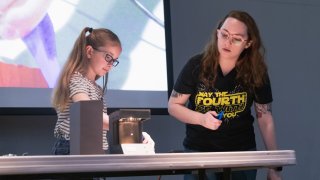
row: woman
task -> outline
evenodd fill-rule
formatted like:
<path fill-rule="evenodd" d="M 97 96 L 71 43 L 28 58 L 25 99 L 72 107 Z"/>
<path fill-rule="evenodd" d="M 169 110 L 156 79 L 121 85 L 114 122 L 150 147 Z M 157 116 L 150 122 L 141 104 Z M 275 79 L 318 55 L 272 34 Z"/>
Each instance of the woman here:
<path fill-rule="evenodd" d="M 70 146 L 69 142 L 70 138 L 70 130 L 69 126 L 70 122 L 70 107 L 71 103 L 80 101 L 91 100 L 99 100 L 103 99 L 103 93 L 102 89 L 95 81 L 99 78 L 107 73 L 114 67 L 118 65 L 119 61 L 117 60 L 122 50 L 121 43 L 117 35 L 107 29 L 94 29 L 87 27 L 82 30 L 80 35 L 76 41 L 68 59 L 62 70 L 53 94 L 52 103 L 57 112 L 58 118 L 54 131 L 54 135 L 57 139 L 53 150 L 55 155 L 65 155 L 70 154 Z M 109 117 L 107 114 L 106 105 L 104 102 L 103 117 L 103 149 L 107 150 L 108 146 L 106 136 L 106 131 L 109 127 Z"/>
<path fill-rule="evenodd" d="M 251 106 L 254 104 L 256 115 L 261 133 L 267 150 L 276 150 L 277 147 L 275 135 L 274 124 L 271 112 L 272 93 L 266 65 L 264 61 L 264 48 L 260 37 L 258 28 L 254 20 L 248 13 L 241 11 L 231 11 L 218 25 L 217 29 L 214 30 L 210 41 L 202 53 L 192 57 L 184 67 L 177 80 L 168 103 L 168 110 L 170 114 L 182 122 L 186 123 L 186 136 L 183 143 L 187 152 L 210 152 L 233 151 L 249 151 L 256 150 L 256 146 L 253 123 L 254 119 L 251 113 Z M 246 171 L 238 171 L 232 173 L 232 179 L 256 179 L 256 170 L 248 170 Z M 270 168 L 268 174 L 268 178 L 275 179 L 280 179 L 280 172 Z M 211 179 L 220 179 L 222 174 L 216 173 L 211 173 L 208 178 Z M 186 174 L 185 179 L 192 179 L 195 177 Z M 184 105 L 188 102 L 187 107 Z"/>

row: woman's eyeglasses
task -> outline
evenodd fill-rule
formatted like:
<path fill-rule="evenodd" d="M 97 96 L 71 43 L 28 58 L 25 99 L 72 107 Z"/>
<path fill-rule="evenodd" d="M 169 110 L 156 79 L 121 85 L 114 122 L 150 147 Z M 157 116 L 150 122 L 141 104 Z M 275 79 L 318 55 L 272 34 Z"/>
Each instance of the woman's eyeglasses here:
<path fill-rule="evenodd" d="M 113 67 L 116 67 L 119 63 L 119 61 L 118 60 L 113 58 L 108 52 L 100 50 L 96 48 L 92 47 L 93 49 L 99 52 L 102 52 L 106 54 L 105 56 L 105 60 L 108 64 L 112 64 Z"/>
<path fill-rule="evenodd" d="M 226 40 L 230 40 L 228 41 L 232 42 L 230 43 L 235 45 L 238 46 L 242 45 L 243 42 L 248 41 L 244 39 L 239 35 L 237 34 L 230 34 L 229 32 L 222 30 L 218 29 L 217 32 L 218 30 L 218 39 Z"/>

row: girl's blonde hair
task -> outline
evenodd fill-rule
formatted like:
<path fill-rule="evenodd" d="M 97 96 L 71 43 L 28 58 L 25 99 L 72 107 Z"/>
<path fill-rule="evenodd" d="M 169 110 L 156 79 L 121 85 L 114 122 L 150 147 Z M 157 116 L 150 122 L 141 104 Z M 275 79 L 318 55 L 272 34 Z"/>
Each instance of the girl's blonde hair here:
<path fill-rule="evenodd" d="M 81 33 L 77 39 L 69 56 L 60 74 L 59 78 L 55 87 L 53 91 L 52 102 L 53 107 L 57 110 L 62 111 L 65 109 L 70 98 L 70 92 L 68 86 L 70 80 L 72 75 L 76 72 L 79 72 L 85 75 L 88 64 L 88 59 L 86 55 L 86 48 L 89 44 L 91 47 L 96 48 L 102 47 L 107 45 L 112 46 L 117 46 L 121 47 L 121 43 L 117 35 L 110 30 L 102 28 L 98 29 L 93 29 L 86 26 L 81 32 Z M 99 79 L 98 75 L 95 79 Z"/>

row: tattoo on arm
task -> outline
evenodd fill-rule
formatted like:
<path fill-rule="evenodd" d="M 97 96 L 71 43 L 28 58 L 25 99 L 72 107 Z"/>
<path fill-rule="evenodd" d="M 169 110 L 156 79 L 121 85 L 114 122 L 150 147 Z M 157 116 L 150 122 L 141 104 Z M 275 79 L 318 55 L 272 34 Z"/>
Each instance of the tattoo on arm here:
<path fill-rule="evenodd" d="M 261 118 L 263 114 L 265 114 L 269 112 L 270 113 L 272 112 L 272 108 L 271 103 L 265 104 L 261 104 L 255 103 L 255 107 L 256 113 L 257 118 Z"/>
<path fill-rule="evenodd" d="M 176 98 L 180 96 L 182 96 L 182 94 L 177 92 L 174 90 L 172 90 L 171 97 L 175 97 Z"/>

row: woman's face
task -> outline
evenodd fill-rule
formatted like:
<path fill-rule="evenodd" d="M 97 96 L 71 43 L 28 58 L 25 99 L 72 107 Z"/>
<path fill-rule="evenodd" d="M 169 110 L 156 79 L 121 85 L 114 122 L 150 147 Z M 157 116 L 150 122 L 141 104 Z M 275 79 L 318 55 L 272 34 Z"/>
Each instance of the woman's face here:
<path fill-rule="evenodd" d="M 249 47 L 250 43 L 248 41 L 247 29 L 246 25 L 242 22 L 234 18 L 228 17 L 225 21 L 221 27 L 217 32 L 218 41 L 218 49 L 220 54 L 220 58 L 237 59 L 245 48 Z"/>
<path fill-rule="evenodd" d="M 93 78 L 97 76 L 103 76 L 108 72 L 110 71 L 113 66 L 116 66 L 119 61 L 118 58 L 119 57 L 122 50 L 120 46 L 116 45 L 117 46 L 107 46 L 94 48 L 91 46 L 87 46 L 87 54 L 89 61 L 89 67 L 88 72 L 89 78 Z"/>

